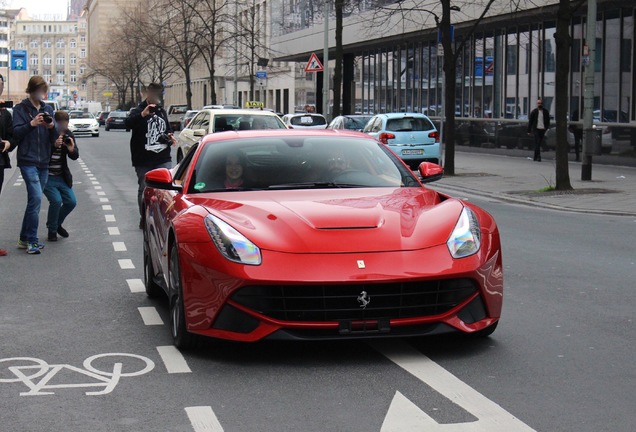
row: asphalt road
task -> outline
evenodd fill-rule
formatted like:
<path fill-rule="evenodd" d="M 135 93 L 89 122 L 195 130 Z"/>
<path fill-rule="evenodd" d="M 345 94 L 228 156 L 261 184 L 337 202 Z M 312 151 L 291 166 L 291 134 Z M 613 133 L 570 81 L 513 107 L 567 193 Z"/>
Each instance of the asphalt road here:
<path fill-rule="evenodd" d="M 15 247 L 27 194 L 15 171 L 8 174 L 0 202 L 0 246 L 9 247 L 10 255 L 0 259 L 0 431 L 48 431 L 375 431 L 636 431 L 636 398 L 634 297 L 636 219 L 564 213 L 474 198 L 475 202 L 493 213 L 502 231 L 506 285 L 503 316 L 499 327 L 490 339 L 438 338 L 369 342 L 265 343 L 250 345 L 211 342 L 198 351 L 181 354 L 171 349 L 166 306 L 162 300 L 150 301 L 138 287 L 143 276 L 141 240 L 136 203 L 136 183 L 128 152 L 128 132 L 102 132 L 101 137 L 78 140 L 82 165 L 72 162 L 79 205 L 65 224 L 72 237 L 48 244 L 40 256 L 30 256 Z M 44 204 L 40 234 L 45 237 Z"/>

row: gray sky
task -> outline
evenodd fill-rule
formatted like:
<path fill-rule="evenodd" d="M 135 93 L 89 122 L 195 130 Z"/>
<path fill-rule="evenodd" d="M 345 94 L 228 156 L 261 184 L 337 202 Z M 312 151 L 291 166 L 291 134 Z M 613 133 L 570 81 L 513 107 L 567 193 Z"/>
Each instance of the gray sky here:
<path fill-rule="evenodd" d="M 42 18 L 46 18 L 46 16 L 57 15 L 61 15 L 64 20 L 66 17 L 68 2 L 67 0 L 8 0 L 7 3 L 10 8 L 18 8 L 22 7 L 26 8 L 30 16 L 39 16 Z"/>

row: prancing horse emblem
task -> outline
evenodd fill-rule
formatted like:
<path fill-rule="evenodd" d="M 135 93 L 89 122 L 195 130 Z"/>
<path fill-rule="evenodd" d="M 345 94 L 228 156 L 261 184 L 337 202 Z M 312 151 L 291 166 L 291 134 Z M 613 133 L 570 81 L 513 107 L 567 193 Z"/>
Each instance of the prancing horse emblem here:
<path fill-rule="evenodd" d="M 357 296 L 357 300 L 360 304 L 360 308 L 366 309 L 367 305 L 371 303 L 371 299 L 370 297 L 366 291 L 362 291 L 358 297 Z"/>

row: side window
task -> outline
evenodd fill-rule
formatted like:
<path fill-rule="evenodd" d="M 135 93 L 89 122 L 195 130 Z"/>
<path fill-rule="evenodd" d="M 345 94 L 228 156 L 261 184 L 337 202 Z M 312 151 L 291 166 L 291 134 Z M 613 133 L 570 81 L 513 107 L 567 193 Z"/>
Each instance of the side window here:
<path fill-rule="evenodd" d="M 207 114 L 202 112 L 202 113 L 197 114 L 193 119 L 189 125 L 189 128 L 193 130 L 199 129 L 201 128 L 201 124 L 202 118 Z"/>
<path fill-rule="evenodd" d="M 203 113 L 203 117 L 202 115 L 200 126 L 199 125 L 198 129 L 205 129 L 207 133 L 209 131 L 210 119 L 210 115 L 207 113 Z"/>
<path fill-rule="evenodd" d="M 188 167 L 190 166 L 197 148 L 198 148 L 198 142 L 191 147 L 191 148 L 187 155 L 184 158 L 178 165 L 174 177 L 174 183 L 178 185 L 183 185 L 186 175 L 188 171 Z"/>
<path fill-rule="evenodd" d="M 376 118 L 369 121 L 363 130 L 363 132 L 367 133 L 372 132 L 375 124 L 376 124 L 377 120 L 377 118 Z"/>

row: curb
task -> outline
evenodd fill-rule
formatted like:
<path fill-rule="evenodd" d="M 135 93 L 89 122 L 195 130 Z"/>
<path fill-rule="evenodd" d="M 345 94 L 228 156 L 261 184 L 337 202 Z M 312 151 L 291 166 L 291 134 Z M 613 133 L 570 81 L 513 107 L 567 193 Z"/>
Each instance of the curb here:
<path fill-rule="evenodd" d="M 556 205 L 541 202 L 529 199 L 518 198 L 504 193 L 494 193 L 462 187 L 443 185 L 439 184 L 434 186 L 430 185 L 426 186 L 439 191 L 449 190 L 455 194 L 465 194 L 478 196 L 484 198 L 492 198 L 506 202 L 535 207 L 572 213 L 589 214 L 611 216 L 615 216 L 636 217 L 636 212 L 590 209 L 582 209 Z"/>

